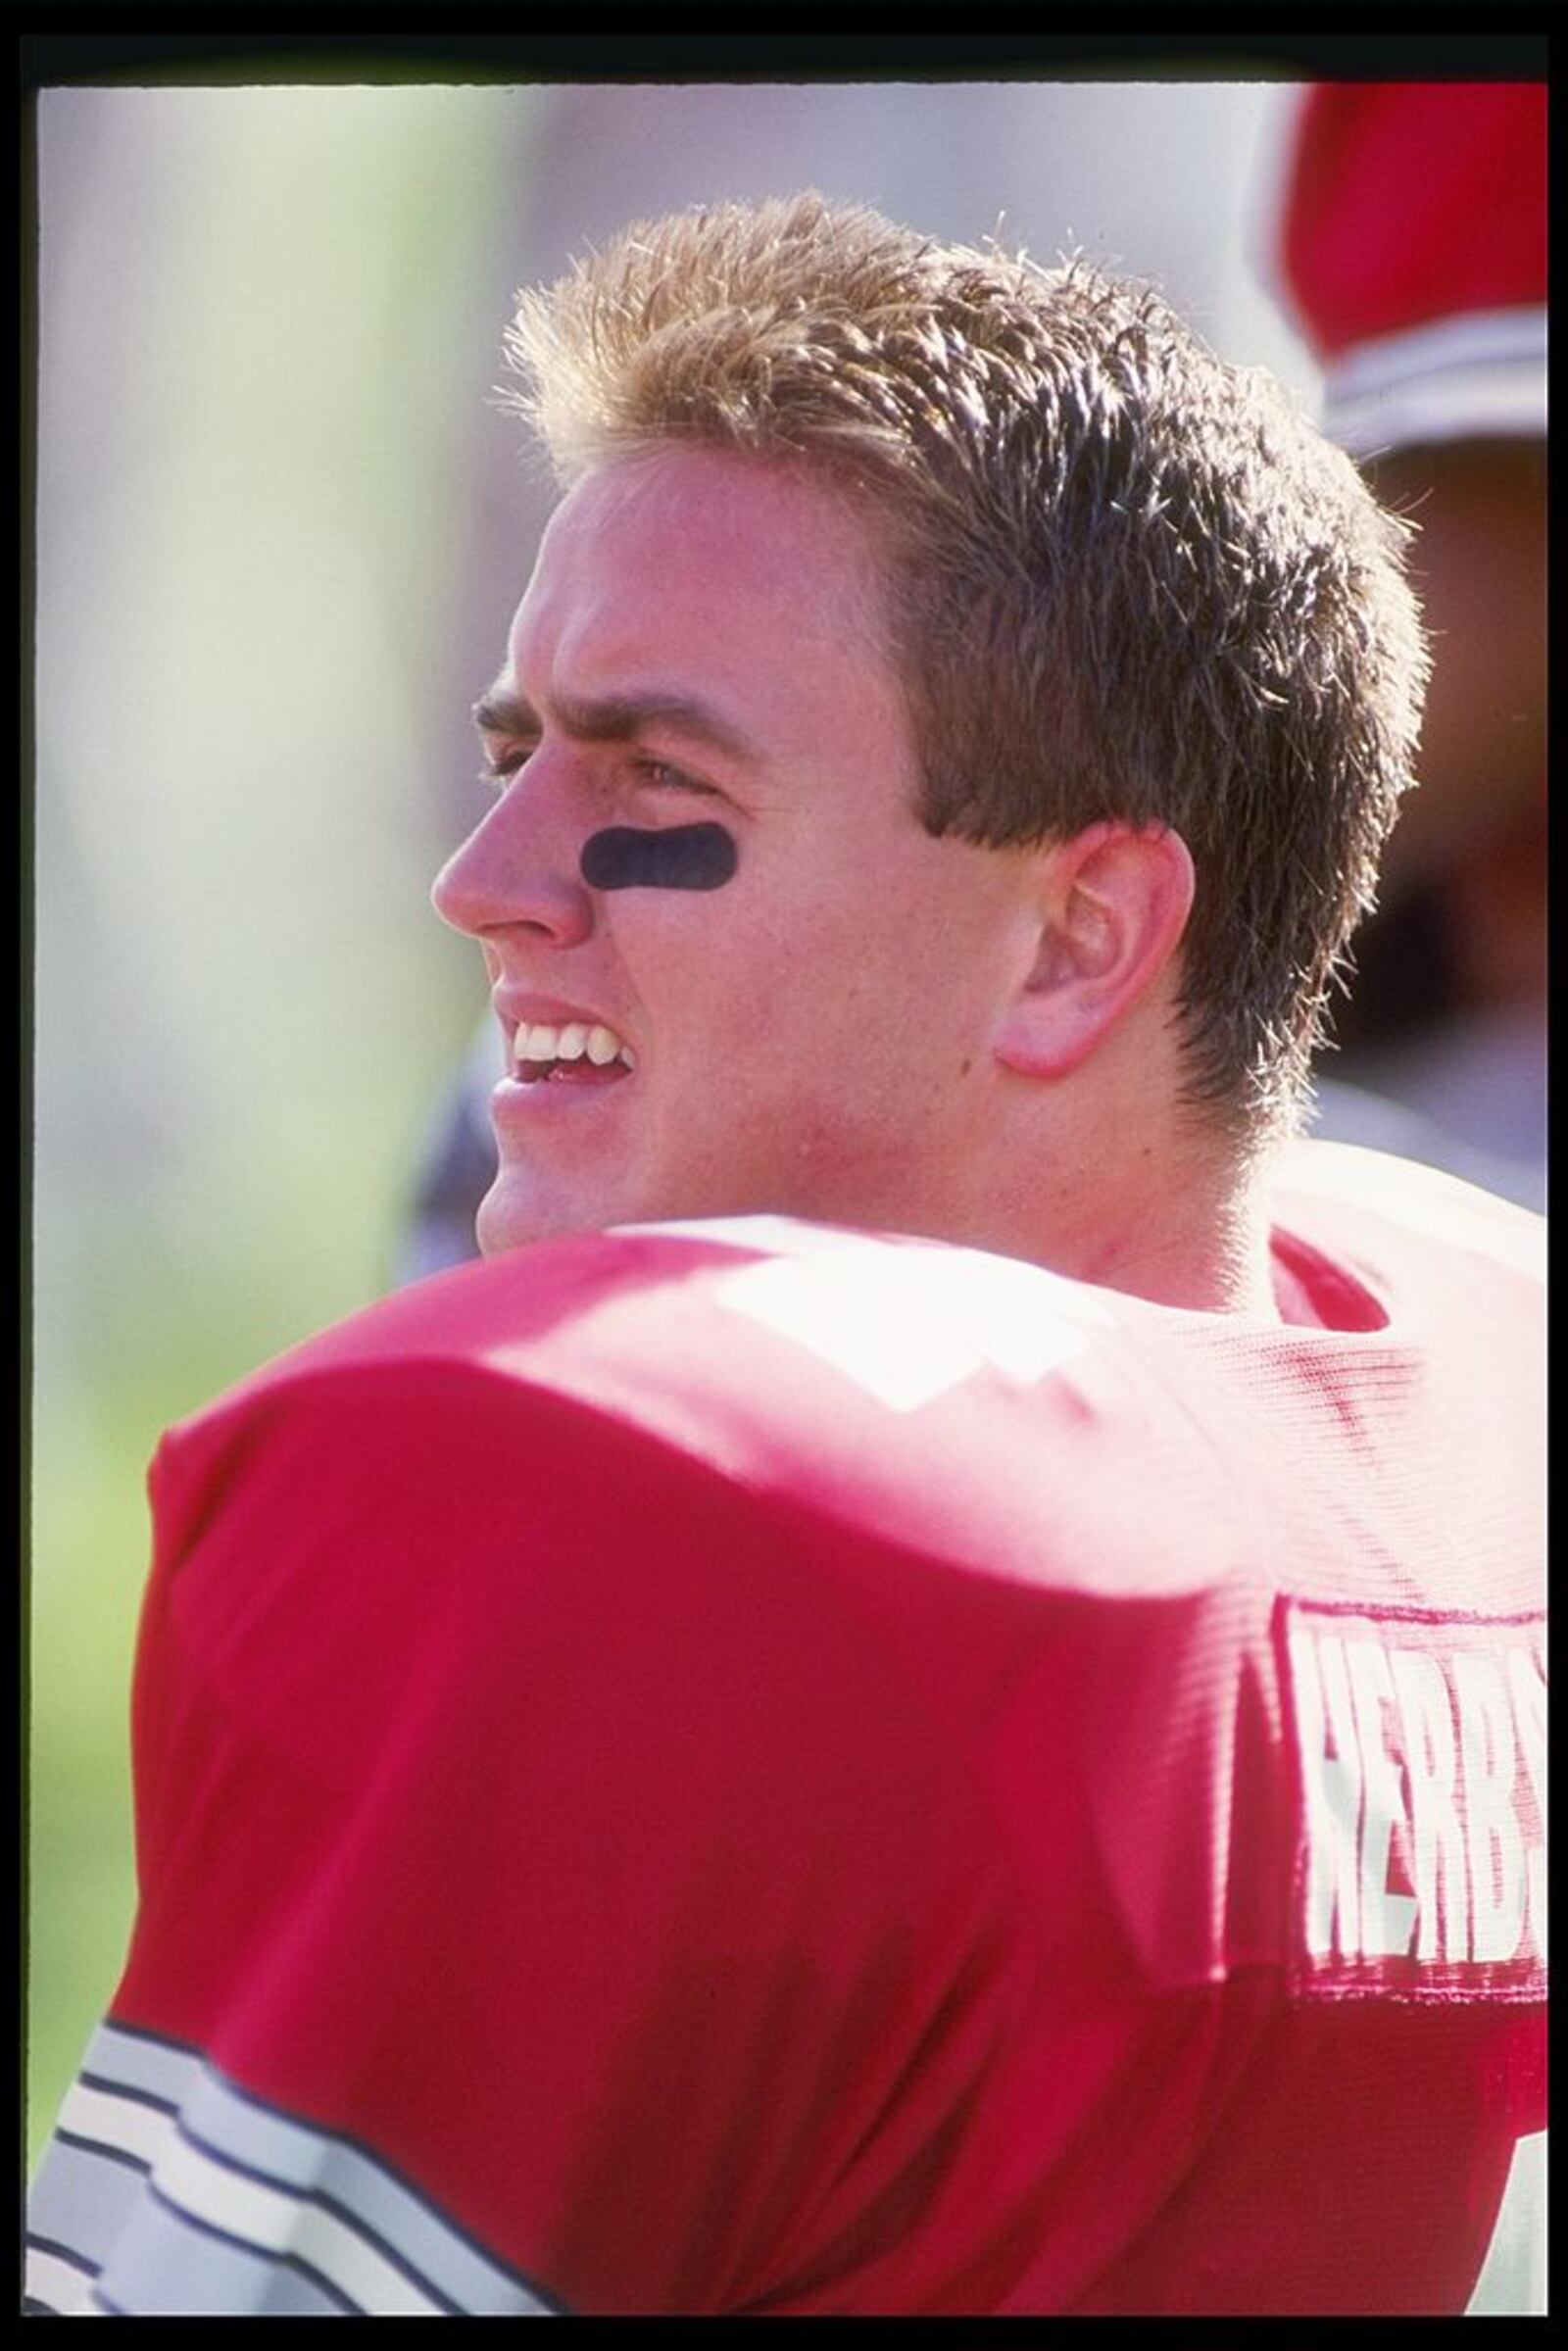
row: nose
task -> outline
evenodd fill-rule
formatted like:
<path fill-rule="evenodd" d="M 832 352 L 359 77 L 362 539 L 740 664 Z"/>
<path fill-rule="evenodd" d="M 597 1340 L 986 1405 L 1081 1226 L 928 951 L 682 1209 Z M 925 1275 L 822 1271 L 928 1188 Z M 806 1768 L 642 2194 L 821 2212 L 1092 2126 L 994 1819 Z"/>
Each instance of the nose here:
<path fill-rule="evenodd" d="M 555 824 L 543 829 L 534 807 L 523 808 L 524 793 L 515 786 L 505 792 L 438 873 L 431 894 L 434 910 L 452 927 L 483 942 L 500 931 L 520 930 L 538 941 L 568 947 L 586 938 L 593 927 L 593 901 L 577 870 L 575 849 L 567 851 Z"/>

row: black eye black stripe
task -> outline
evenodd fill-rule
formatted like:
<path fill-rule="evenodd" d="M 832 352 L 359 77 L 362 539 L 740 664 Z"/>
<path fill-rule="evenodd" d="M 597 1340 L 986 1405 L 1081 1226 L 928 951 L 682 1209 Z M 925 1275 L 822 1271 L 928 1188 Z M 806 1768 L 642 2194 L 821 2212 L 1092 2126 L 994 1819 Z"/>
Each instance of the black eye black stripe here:
<path fill-rule="evenodd" d="M 583 880 L 596 889 L 655 888 L 709 891 L 725 885 L 737 868 L 737 849 L 733 837 L 722 825 L 710 821 L 662 829 L 612 827 L 597 832 L 586 841 L 579 859 Z"/>

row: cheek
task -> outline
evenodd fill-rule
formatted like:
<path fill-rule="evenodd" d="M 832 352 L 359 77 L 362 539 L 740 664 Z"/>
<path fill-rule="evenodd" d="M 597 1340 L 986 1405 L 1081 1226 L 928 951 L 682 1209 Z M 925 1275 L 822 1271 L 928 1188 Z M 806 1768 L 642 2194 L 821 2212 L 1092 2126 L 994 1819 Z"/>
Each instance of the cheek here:
<path fill-rule="evenodd" d="M 702 1085 L 732 1101 L 787 1084 L 852 1117 L 857 1103 L 883 1117 L 895 1102 L 932 1104 L 983 1058 L 990 963 L 996 953 L 997 912 L 980 921 L 953 893 L 901 889 L 894 905 L 887 875 L 847 876 L 841 863 L 825 892 L 820 871 L 786 894 L 744 858 L 731 884 L 706 893 L 631 888 L 605 896 L 602 914 L 666 1067 L 696 1070 Z"/>
<path fill-rule="evenodd" d="M 599 902 L 601 922 L 649 1009 L 678 1005 L 704 1025 L 723 1018 L 731 1000 L 782 994 L 793 960 L 799 966 L 799 931 L 779 922 L 764 894 L 749 887 L 744 867 L 729 884 L 707 890 L 630 888 L 603 895 Z"/>
<path fill-rule="evenodd" d="M 639 1016 L 649 1070 L 661 1073 L 660 1109 L 691 1117 L 752 1086 L 757 1060 L 770 1052 L 789 1015 L 792 995 L 787 972 L 762 927 L 749 917 L 737 886 L 706 895 L 631 890 L 604 899 L 602 923 L 625 983 L 627 1010 Z"/>

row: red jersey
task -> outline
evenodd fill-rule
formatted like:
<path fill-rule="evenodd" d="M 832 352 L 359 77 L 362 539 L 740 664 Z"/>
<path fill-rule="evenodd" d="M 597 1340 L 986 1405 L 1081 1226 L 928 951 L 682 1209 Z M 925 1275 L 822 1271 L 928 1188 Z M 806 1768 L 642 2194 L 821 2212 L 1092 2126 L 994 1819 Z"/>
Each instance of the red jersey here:
<path fill-rule="evenodd" d="M 1544 2129 L 1543 1374 L 1537 1220 L 1426 1170 L 1315 1145 L 1291 1155 L 1273 1232 L 1282 1323 L 1176 1311 L 967 1249 L 759 1219 L 571 1238 L 435 1277 L 310 1342 L 165 1439 L 151 1476 L 157 1544 L 134 1694 L 140 1913 L 126 1969 L 33 2193 L 33 2307 L 139 2314 L 1438 2313 L 1464 2309 L 1489 2250 L 1518 2141 Z"/>

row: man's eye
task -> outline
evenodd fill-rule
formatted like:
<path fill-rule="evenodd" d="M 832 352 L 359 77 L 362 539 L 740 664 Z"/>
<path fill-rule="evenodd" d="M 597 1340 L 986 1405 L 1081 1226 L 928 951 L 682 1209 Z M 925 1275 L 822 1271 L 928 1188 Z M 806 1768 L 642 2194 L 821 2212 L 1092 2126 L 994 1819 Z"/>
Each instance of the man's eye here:
<path fill-rule="evenodd" d="M 637 783 L 657 791 L 676 791 L 708 797 L 714 796 L 711 787 L 666 761 L 654 759 L 640 758 L 634 763 Z"/>
<path fill-rule="evenodd" d="M 529 747 L 515 746 L 492 752 L 486 748 L 483 764 L 478 780 L 494 788 L 505 782 L 521 769 L 530 755 Z"/>

